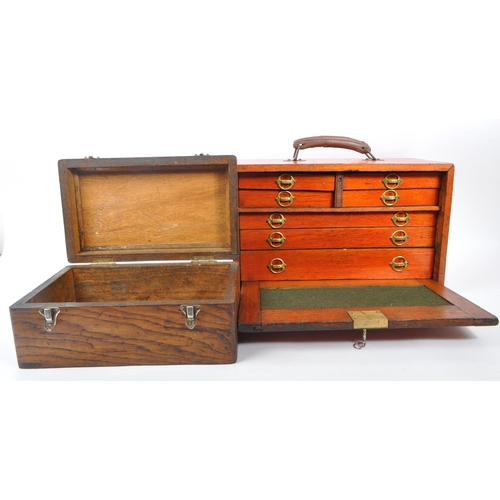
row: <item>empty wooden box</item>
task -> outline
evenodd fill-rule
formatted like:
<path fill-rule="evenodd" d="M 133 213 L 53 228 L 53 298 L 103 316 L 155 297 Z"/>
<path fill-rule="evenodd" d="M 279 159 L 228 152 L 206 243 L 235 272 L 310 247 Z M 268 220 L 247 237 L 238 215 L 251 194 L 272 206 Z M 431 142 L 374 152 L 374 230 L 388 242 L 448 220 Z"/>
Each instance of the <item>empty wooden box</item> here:
<path fill-rule="evenodd" d="M 177 364 L 234 363 L 237 355 L 237 320 L 239 289 L 237 194 L 237 169 L 235 156 L 200 156 L 191 157 L 60 160 L 59 167 L 68 259 L 73 265 L 67 267 L 10 307 L 19 367 L 24 368 L 47 367 Z"/>

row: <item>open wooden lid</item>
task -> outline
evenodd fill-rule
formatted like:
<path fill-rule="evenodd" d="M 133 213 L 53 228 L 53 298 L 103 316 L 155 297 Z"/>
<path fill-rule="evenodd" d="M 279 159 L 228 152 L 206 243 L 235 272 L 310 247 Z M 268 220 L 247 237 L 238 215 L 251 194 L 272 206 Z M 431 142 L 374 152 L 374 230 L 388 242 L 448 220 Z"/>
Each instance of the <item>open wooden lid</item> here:
<path fill-rule="evenodd" d="M 126 158 L 110 159 L 90 158 L 58 161 L 68 260 L 72 262 L 137 261 L 152 260 L 190 260 L 196 258 L 235 259 L 238 255 L 237 178 L 236 158 L 232 156 L 201 156 L 186 157 Z"/>

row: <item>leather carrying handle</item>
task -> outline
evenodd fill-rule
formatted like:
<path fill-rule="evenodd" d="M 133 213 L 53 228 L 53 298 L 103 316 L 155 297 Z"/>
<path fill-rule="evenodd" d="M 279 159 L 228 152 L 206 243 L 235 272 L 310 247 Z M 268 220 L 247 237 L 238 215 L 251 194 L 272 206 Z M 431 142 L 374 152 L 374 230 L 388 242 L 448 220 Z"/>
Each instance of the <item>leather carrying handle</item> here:
<path fill-rule="evenodd" d="M 371 160 L 376 160 L 376 158 L 372 155 L 370 146 L 365 142 L 346 137 L 338 136 L 317 136 L 313 137 L 309 137 L 295 140 L 293 144 L 295 151 L 293 160 L 296 161 L 300 150 L 317 147 L 328 147 L 348 149 L 364 154 Z"/>

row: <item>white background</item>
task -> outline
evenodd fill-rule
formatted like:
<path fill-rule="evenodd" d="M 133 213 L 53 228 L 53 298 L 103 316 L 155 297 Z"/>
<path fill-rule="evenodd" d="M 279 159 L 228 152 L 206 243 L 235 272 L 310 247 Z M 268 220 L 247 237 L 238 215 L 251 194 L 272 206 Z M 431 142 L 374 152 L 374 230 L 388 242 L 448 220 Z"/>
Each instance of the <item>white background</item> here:
<path fill-rule="evenodd" d="M 6 381 L 150 381 L 155 380 L 188 381 L 499 381 L 500 331 L 499 327 L 420 330 L 369 334 L 365 351 L 353 350 L 356 333 L 329 333 L 241 343 L 236 365 L 36 370 L 18 370 L 7 307 L 67 264 L 56 161 L 60 158 L 233 154 L 240 158 L 290 158 L 294 138 L 316 135 L 345 135 L 367 141 L 378 158 L 412 157 L 453 162 L 456 170 L 446 285 L 493 313 L 500 314 L 498 187 L 500 183 L 499 29 L 495 1 L 287 1 L 44 1 L 0 1 L 0 207 L 6 240 L 0 262 L 0 379 Z M 49 492 L 53 498 L 163 497 L 331 498 L 336 490 L 346 499 L 381 492 L 385 498 L 498 498 L 498 485 L 493 482 L 495 461 L 485 455 L 498 444 L 497 384 L 295 384 L 3 384 L 3 430 L 11 438 L 2 471 L 10 479 L 0 487 L 17 486 L 8 499 Z M 352 156 L 350 151 L 308 150 L 303 157 Z"/>

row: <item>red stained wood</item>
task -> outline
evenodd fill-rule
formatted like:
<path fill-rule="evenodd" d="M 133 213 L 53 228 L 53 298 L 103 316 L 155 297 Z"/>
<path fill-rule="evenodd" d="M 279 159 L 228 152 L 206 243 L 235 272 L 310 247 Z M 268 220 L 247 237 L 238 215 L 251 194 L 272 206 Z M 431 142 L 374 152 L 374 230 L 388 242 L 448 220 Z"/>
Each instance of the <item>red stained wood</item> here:
<path fill-rule="evenodd" d="M 268 310 L 262 311 L 262 319 L 263 325 L 279 325 L 279 330 L 326 329 L 353 329 L 353 322 L 345 308 L 332 309 L 307 309 L 285 310 Z M 451 306 L 433 306 L 429 307 L 417 306 L 383 308 L 385 307 L 377 307 L 389 320 L 389 328 L 433 327 L 454 325 L 455 326 L 471 326 L 472 318 L 457 307 Z M 366 310 L 369 308 L 349 308 L 350 311 Z"/>
<path fill-rule="evenodd" d="M 455 305 L 471 317 L 474 320 L 470 324 L 475 326 L 496 325 L 498 324 L 498 318 L 455 292 L 447 288 L 442 284 L 433 280 L 420 280 L 422 284 L 423 284 L 436 293 Z"/>
<path fill-rule="evenodd" d="M 389 209 L 378 212 L 358 212 L 354 213 L 337 211 L 330 213 L 293 212 L 281 209 L 274 212 L 269 211 L 260 213 L 240 213 L 240 229 L 271 229 L 268 218 L 275 213 L 277 219 L 282 216 L 286 219 L 283 225 L 272 229 L 305 229 L 339 227 L 365 228 L 387 226 L 398 230 L 399 226 L 394 225 L 392 218 L 396 213 L 407 213 L 409 217 L 409 222 L 400 228 L 404 229 L 412 227 L 436 226 L 437 212 L 427 212 L 408 210 Z"/>
<path fill-rule="evenodd" d="M 373 172 L 384 172 L 388 173 L 393 172 L 411 172 L 415 171 L 426 172 L 446 172 L 452 167 L 452 163 L 434 162 L 425 160 L 413 159 L 383 159 L 376 161 L 368 161 L 357 158 L 331 159 L 309 159 L 305 158 L 300 161 L 294 161 L 280 159 L 276 160 L 267 160 L 263 159 L 255 160 L 238 160 L 238 171 L 242 173 L 245 172 L 277 172 L 281 173 L 288 172 L 358 172 L 362 173 Z"/>
<path fill-rule="evenodd" d="M 360 161 L 355 159 L 339 160 L 307 160 L 301 161 L 239 161 L 240 185 L 240 225 L 242 290 L 248 289 L 249 299 L 241 305 L 239 330 L 244 331 L 294 331 L 354 328 L 346 309 L 309 309 L 260 310 L 260 289 L 276 287 L 283 288 L 335 286 L 388 286 L 392 283 L 421 286 L 421 282 L 448 300 L 451 305 L 422 307 L 418 306 L 379 308 L 389 319 L 389 328 L 434 327 L 453 325 L 458 326 L 496 324 L 497 318 L 460 296 L 441 288 L 444 278 L 454 169 L 452 164 L 409 159 L 399 160 Z M 294 177 L 308 173 L 335 175 L 332 204 L 328 200 L 309 202 L 282 208 L 270 205 L 263 192 L 264 179 L 273 179 L 285 172 Z M 405 257 L 409 265 L 401 272 L 396 272 L 389 264 L 396 255 Z M 396 231 L 398 236 L 408 235 L 410 239 L 401 246 L 396 246 L 389 238 Z M 392 219 L 395 212 L 410 219 L 398 228 Z M 277 247 L 272 247 L 268 241 L 269 236 Z M 398 200 L 383 199 L 384 195 Z"/>
<path fill-rule="evenodd" d="M 299 250 L 241 251 L 241 275 L 243 281 L 262 280 L 304 280 L 327 279 L 389 279 L 430 278 L 432 274 L 434 249 L 409 249 L 390 249 L 355 250 Z M 410 264 L 401 272 L 394 271 L 390 264 L 393 259 L 400 255 L 404 256 Z M 277 274 L 272 274 L 267 265 L 276 259 L 282 259 L 286 265 L 284 272 Z"/>
<path fill-rule="evenodd" d="M 407 228 L 397 228 L 393 227 L 384 228 L 341 228 L 319 229 L 290 229 L 244 230 L 240 230 L 240 250 L 267 250 L 271 248 L 280 249 L 313 249 L 330 248 L 334 249 L 345 248 L 371 248 L 378 247 L 385 248 L 434 247 L 435 228 L 431 227 Z M 391 239 L 393 235 L 400 238 L 408 238 L 406 242 L 402 240 L 395 240 L 400 246 L 396 245 Z"/>
<path fill-rule="evenodd" d="M 279 189 L 286 190 L 302 190 L 325 191 L 333 191 L 335 184 L 335 174 L 301 173 L 294 173 L 293 175 L 279 172 L 281 173 L 245 174 L 245 173 L 240 174 L 238 182 L 239 189 L 247 189 L 262 190 L 266 189 L 275 190 Z M 284 182 L 279 182 L 279 176 L 283 176 Z M 288 182 L 293 176 L 293 186 Z M 292 187 L 287 187 L 289 185 Z"/>
<path fill-rule="evenodd" d="M 381 207 L 388 206 L 382 200 L 382 195 L 393 196 L 396 191 L 400 198 L 395 202 L 389 201 L 390 206 L 395 208 L 428 205 L 437 205 L 439 198 L 439 189 L 422 189 L 408 190 L 404 189 L 390 190 L 375 190 L 344 191 L 343 198 L 343 207 L 369 207 L 367 206 Z"/>
<path fill-rule="evenodd" d="M 432 188 L 436 189 L 440 187 L 441 181 L 441 173 L 419 172 L 391 172 L 388 174 L 384 172 L 382 173 L 360 174 L 358 173 L 354 174 L 348 173 L 344 174 L 343 187 L 344 190 L 355 190 L 376 189 L 380 190 L 393 189 L 399 190 L 406 189 L 427 189 Z M 390 181 L 396 179 L 397 175 L 399 178 L 399 182 L 384 184 L 384 181 L 388 176 Z"/>
<path fill-rule="evenodd" d="M 239 190 L 239 207 L 268 207 L 274 210 L 282 210 L 283 204 L 287 207 L 299 208 L 304 207 L 333 207 L 334 201 L 334 196 L 333 191 L 329 192 L 315 191 L 298 191 L 293 189 L 289 191 L 294 198 L 292 202 L 287 201 L 283 201 L 281 206 L 276 197 L 280 197 L 282 201 L 288 196 L 287 191 L 273 190 Z"/>

